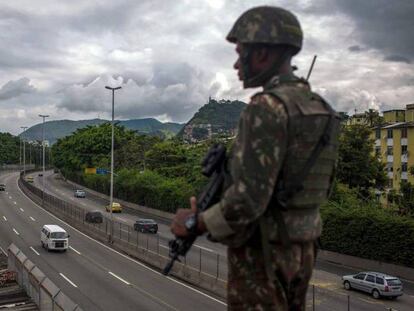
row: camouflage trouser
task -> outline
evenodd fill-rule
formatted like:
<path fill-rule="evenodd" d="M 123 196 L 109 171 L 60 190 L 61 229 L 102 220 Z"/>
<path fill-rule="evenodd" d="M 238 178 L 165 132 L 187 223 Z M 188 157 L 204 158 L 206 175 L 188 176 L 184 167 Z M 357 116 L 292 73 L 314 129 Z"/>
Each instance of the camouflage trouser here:
<path fill-rule="evenodd" d="M 281 244 L 274 245 L 272 252 L 272 258 L 275 281 L 272 282 L 268 279 L 264 263 L 263 253 L 261 248 L 253 248 L 246 246 L 238 248 L 228 248 L 229 269 L 228 286 L 228 310 L 255 310 L 300 311 L 305 310 L 306 304 L 306 291 L 311 277 L 316 255 L 315 242 L 294 243 L 288 252 Z"/>

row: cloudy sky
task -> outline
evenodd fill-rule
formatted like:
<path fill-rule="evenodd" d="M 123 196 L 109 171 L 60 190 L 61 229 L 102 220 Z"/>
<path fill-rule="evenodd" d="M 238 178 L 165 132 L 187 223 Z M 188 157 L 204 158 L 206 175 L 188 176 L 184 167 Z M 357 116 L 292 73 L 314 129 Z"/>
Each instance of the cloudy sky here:
<path fill-rule="evenodd" d="M 406 104 L 414 103 L 414 0 L 275 0 L 271 1 L 213 0 L 89 0 L 58 1 L 54 0 L 15 0 L 0 2 L 0 130 L 18 134 L 21 126 L 31 126 L 41 121 L 37 114 L 50 114 L 50 120 L 69 119 L 110 118 L 111 96 L 105 85 L 123 86 L 116 94 L 116 119 L 154 117 L 162 121 L 185 122 L 207 101 L 208 97 L 247 100 L 256 90 L 243 90 L 232 67 L 236 57 L 233 46 L 224 39 L 236 18 L 246 9 L 259 5 L 276 5 L 292 10 L 300 19 L 305 35 L 303 52 L 293 60 L 299 68 L 297 74 L 305 77 L 314 53 L 319 56 L 311 78 L 312 86 L 330 101 L 337 110 L 352 112 L 356 109 L 361 112 L 369 108 L 381 109 L 404 108 Z"/>

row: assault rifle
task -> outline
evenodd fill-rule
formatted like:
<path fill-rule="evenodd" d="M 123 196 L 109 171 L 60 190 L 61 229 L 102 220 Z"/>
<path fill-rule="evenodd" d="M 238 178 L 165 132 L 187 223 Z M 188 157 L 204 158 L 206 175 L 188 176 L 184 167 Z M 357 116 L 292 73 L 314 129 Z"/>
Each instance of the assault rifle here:
<path fill-rule="evenodd" d="M 226 152 L 226 148 L 220 144 L 215 144 L 210 148 L 202 162 L 202 174 L 205 176 L 210 178 L 207 185 L 197 199 L 197 211 L 195 216 L 197 220 L 197 213 L 201 211 L 205 211 L 213 205 L 218 202 L 220 193 L 221 193 L 224 180 Z M 164 268 L 163 273 L 164 275 L 168 275 L 175 261 L 180 261 L 179 256 L 184 257 L 193 244 L 197 237 L 196 230 L 190 230 L 192 231 L 189 236 L 185 238 L 177 237 L 173 240 L 169 240 L 169 256 L 171 259 Z"/>

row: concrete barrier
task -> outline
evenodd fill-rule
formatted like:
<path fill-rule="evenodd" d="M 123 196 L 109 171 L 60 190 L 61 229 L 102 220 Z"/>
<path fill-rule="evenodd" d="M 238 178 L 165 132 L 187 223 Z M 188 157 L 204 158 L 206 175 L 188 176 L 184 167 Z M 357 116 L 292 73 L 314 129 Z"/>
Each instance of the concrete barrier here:
<path fill-rule="evenodd" d="M 318 259 L 353 268 L 366 271 L 376 271 L 388 274 L 399 277 L 399 278 L 411 281 L 414 281 L 414 269 L 407 267 L 391 264 L 378 261 L 370 260 L 348 255 L 333 252 L 324 250 L 320 250 L 318 254 Z"/>
<path fill-rule="evenodd" d="M 17 273 L 17 283 L 23 288 L 24 288 L 28 296 L 32 298 L 32 299 L 39 308 L 40 311 L 81 311 L 83 310 L 68 297 L 49 279 L 45 275 L 37 266 L 26 257 L 16 245 L 11 244 L 8 249 L 8 269 Z"/>

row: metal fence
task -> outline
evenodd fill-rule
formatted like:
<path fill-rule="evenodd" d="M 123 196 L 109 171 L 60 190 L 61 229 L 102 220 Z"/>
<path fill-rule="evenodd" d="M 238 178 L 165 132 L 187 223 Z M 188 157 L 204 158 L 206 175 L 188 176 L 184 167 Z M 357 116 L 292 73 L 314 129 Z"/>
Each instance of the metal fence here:
<path fill-rule="evenodd" d="M 148 251 L 168 258 L 168 238 L 158 234 L 144 233 L 134 230 L 133 226 L 115 220 L 111 221 L 110 217 L 104 215 L 102 223 L 92 223 L 85 221 L 85 217 L 88 210 L 44 192 L 32 184 L 27 182 L 24 178 L 20 178 L 19 183 L 23 186 L 22 188 L 30 198 L 50 212 L 69 223 L 75 222 L 88 231 L 92 231 L 109 242 L 115 243 L 122 242 L 127 243 L 128 247 L 137 250 Z M 227 257 L 205 248 L 194 246 L 187 254 L 183 261 L 184 264 L 201 273 L 207 274 L 217 279 L 227 280 Z M 111 230 L 113 234 L 111 239 Z"/>

